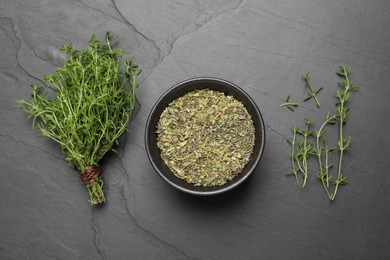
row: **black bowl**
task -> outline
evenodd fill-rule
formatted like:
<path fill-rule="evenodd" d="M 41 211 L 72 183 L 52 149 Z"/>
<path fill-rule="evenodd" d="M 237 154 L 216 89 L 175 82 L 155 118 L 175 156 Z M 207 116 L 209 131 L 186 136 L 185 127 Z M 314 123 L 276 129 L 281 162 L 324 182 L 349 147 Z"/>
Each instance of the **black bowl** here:
<path fill-rule="evenodd" d="M 237 86 L 225 80 L 214 78 L 194 78 L 182 82 L 174 86 L 162 95 L 153 107 L 147 120 L 145 134 L 145 145 L 147 154 L 150 161 L 155 170 L 163 179 L 174 187 L 186 193 L 197 195 L 210 195 L 223 193 L 236 187 L 249 177 L 259 163 L 263 153 L 265 145 L 265 128 L 262 116 L 257 106 L 247 93 Z M 166 165 L 160 157 L 160 151 L 157 145 L 157 137 L 156 128 L 161 114 L 166 107 L 175 99 L 182 96 L 188 92 L 198 89 L 205 89 L 205 88 L 222 92 L 233 97 L 243 103 L 252 118 L 255 128 L 255 144 L 251 158 L 244 168 L 243 171 L 230 181 L 223 185 L 211 187 L 195 186 L 175 176 Z"/>

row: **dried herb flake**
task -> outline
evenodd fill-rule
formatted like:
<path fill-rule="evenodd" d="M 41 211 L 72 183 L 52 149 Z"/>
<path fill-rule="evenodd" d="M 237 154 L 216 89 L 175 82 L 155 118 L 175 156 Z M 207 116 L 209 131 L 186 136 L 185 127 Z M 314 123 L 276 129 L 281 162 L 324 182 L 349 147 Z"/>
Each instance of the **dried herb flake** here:
<path fill-rule="evenodd" d="M 172 101 L 161 114 L 157 127 L 157 145 L 161 151 L 161 157 L 170 170 L 179 178 L 198 186 L 215 186 L 222 185 L 231 180 L 241 172 L 250 159 L 253 149 L 255 138 L 255 128 L 251 117 L 244 105 L 233 97 L 220 92 L 207 89 L 203 89 L 190 92 Z"/>

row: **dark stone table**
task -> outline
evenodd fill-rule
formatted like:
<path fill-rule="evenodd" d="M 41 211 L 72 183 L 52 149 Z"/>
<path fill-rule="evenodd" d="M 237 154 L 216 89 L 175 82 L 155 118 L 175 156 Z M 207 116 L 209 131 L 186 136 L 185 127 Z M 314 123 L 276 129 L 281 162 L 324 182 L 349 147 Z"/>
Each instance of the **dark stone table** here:
<path fill-rule="evenodd" d="M 273 1 L 269 0 L 219 1 L 172 1 L 80 0 L 66 1 L 54 0 L 0 0 L 0 84 L 1 88 L 0 103 L 0 259 L 390 259 L 390 217 L 389 108 L 386 102 L 390 95 L 390 1 L 362 1 Z M 210 76 L 222 78 L 237 84 L 253 97 L 262 112 L 266 124 L 267 141 L 264 155 L 254 175 L 240 187 L 223 196 L 208 198 L 193 197 L 174 190 L 155 173 L 146 156 L 143 136 L 148 113 L 159 96 L 176 83 L 196 76 Z M 107 204 L 97 208 L 89 205 L 87 195 L 76 171 L 68 166 L 57 144 L 45 138 L 39 138 L 25 114 L 18 109 L 15 100 L 29 97 L 31 84 L 37 83 L 62 63 L 63 56 L 57 48 L 70 42 L 77 48 L 84 48 L 93 33 L 102 40 L 106 31 L 111 31 L 117 45 L 129 51 L 132 58 L 143 70 L 137 95 L 139 108 L 116 154 L 109 154 L 102 163 Z M 290 171 L 289 146 L 286 139 L 291 137 L 290 125 L 303 125 L 304 116 L 311 116 L 317 128 L 327 111 L 335 109 L 337 81 L 336 69 L 343 63 L 353 66 L 351 80 L 362 88 L 352 95 L 348 105 L 352 110 L 344 131 L 353 137 L 353 145 L 345 156 L 344 173 L 351 184 L 341 188 L 335 202 L 329 202 L 313 171 L 305 188 L 298 187 L 293 178 L 285 175 Z M 301 76 L 304 71 L 311 71 L 314 88 L 325 86 L 319 96 L 321 110 L 316 109 L 312 101 L 301 103 L 307 91 Z M 279 106 L 289 94 L 301 104 L 294 113 Z M 329 138 L 337 138 L 337 131 L 331 132 Z"/>

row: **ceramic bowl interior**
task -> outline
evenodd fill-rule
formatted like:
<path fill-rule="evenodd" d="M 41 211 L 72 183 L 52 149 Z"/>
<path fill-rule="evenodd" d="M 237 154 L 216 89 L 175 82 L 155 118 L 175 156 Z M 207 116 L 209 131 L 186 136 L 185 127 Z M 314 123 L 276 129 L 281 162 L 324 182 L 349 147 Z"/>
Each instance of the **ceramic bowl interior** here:
<path fill-rule="evenodd" d="M 265 145 L 265 128 L 262 116 L 255 102 L 239 87 L 227 81 L 214 78 L 194 78 L 180 83 L 174 86 L 161 96 L 152 109 L 147 121 L 145 133 L 145 144 L 147 155 L 152 165 L 158 174 L 167 182 L 174 187 L 187 193 L 198 195 L 210 195 L 223 193 L 237 186 L 247 179 L 257 166 L 262 156 Z M 160 157 L 160 151 L 157 145 L 157 140 L 156 127 L 162 112 L 173 100 L 187 93 L 196 89 L 207 89 L 219 91 L 232 96 L 239 101 L 242 102 L 252 117 L 255 128 L 255 143 L 253 153 L 250 160 L 246 165 L 242 172 L 232 180 L 221 186 L 207 187 L 195 186 L 176 177 L 169 169 Z"/>

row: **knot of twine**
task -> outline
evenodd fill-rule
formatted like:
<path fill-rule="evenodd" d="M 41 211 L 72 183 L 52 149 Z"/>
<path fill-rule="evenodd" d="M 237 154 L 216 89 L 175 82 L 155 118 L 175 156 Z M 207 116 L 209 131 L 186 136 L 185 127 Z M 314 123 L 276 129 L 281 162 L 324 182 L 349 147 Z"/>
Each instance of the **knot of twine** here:
<path fill-rule="evenodd" d="M 99 175 L 100 171 L 100 167 L 96 165 L 92 165 L 90 166 L 86 166 L 83 173 L 80 173 L 80 178 L 82 182 L 86 185 L 92 183 Z"/>

